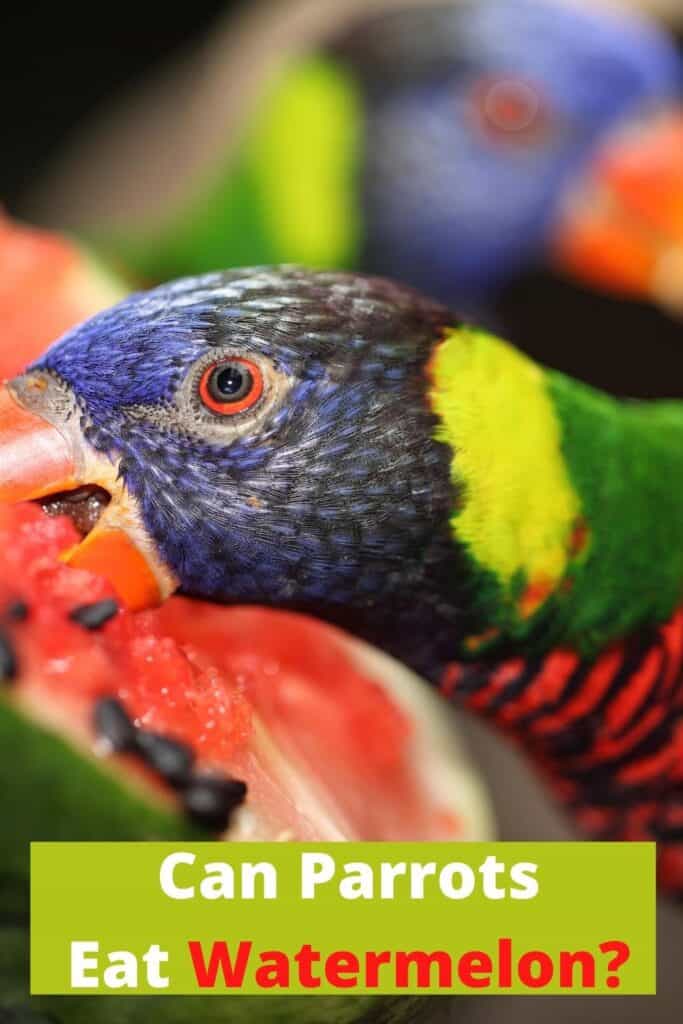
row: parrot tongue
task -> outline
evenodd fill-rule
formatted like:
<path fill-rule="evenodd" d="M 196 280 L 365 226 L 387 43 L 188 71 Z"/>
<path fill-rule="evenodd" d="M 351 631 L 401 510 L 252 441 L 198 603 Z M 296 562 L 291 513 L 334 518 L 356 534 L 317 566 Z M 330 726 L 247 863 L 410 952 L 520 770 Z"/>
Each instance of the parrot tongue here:
<path fill-rule="evenodd" d="M 554 257 L 559 268 L 587 282 L 617 292 L 652 301 L 683 317 L 683 110 L 662 110 L 627 125 L 613 136 L 599 149 L 587 174 L 568 197 L 556 228 L 553 244 Z"/>
<path fill-rule="evenodd" d="M 38 500 L 44 512 L 51 516 L 66 516 L 70 518 L 81 537 L 87 536 L 96 526 L 104 510 L 109 504 L 112 496 L 103 488 L 93 485 L 85 485 L 72 490 L 46 496 Z"/>

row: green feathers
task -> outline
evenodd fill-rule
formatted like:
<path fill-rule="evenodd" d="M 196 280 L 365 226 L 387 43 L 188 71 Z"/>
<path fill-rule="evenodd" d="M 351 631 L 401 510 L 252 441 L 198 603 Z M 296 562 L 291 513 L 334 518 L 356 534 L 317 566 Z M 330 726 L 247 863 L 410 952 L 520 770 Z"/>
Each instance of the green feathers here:
<path fill-rule="evenodd" d="M 549 388 L 562 428 L 562 449 L 572 481 L 581 497 L 588 534 L 585 554 L 568 578 L 570 585 L 562 603 L 567 640 L 586 654 L 641 625 L 665 622 L 683 598 L 683 405 L 670 402 L 649 403 L 618 402 L 557 374 L 548 374 Z"/>

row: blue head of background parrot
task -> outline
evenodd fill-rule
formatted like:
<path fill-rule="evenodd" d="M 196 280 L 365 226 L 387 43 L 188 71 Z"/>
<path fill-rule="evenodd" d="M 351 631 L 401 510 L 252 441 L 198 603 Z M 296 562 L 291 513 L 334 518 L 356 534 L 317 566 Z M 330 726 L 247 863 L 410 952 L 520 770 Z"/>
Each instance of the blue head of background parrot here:
<path fill-rule="evenodd" d="M 366 266 L 423 288 L 459 309 L 480 313 L 490 310 L 502 285 L 520 271 L 543 262 L 566 268 L 596 282 L 653 297 L 656 290 L 683 304 L 682 226 L 679 214 L 683 191 L 683 118 L 676 108 L 683 86 L 683 66 L 672 41 L 652 25 L 599 7 L 546 0 L 465 0 L 391 12 L 355 30 L 339 51 L 358 73 L 364 96 L 364 159 L 361 172 Z M 680 259 L 675 283 L 665 276 L 664 263 L 676 250 Z M 659 212 L 659 238 L 647 219 Z"/>

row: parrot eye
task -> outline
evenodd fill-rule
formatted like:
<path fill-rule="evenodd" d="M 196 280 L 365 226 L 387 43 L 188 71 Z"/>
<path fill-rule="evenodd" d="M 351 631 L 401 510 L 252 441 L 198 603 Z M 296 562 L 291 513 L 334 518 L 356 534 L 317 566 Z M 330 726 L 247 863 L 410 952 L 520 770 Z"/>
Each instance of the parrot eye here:
<path fill-rule="evenodd" d="M 477 127 L 488 139 L 498 142 L 526 145 L 543 140 L 550 124 L 550 113 L 542 93 L 532 83 L 516 78 L 493 78 L 476 81 L 470 97 L 470 110 Z"/>
<path fill-rule="evenodd" d="M 199 394 L 204 405 L 217 415 L 232 416 L 252 408 L 262 396 L 264 387 L 262 370 L 253 362 L 243 358 L 231 357 L 211 365 L 203 372 L 199 385 Z"/>

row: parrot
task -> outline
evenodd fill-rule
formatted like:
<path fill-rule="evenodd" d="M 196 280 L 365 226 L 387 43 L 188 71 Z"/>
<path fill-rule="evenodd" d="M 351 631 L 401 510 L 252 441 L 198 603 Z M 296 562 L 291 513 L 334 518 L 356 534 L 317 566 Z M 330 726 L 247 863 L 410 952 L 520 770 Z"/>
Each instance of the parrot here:
<path fill-rule="evenodd" d="M 145 284 L 228 266 L 296 262 L 318 268 L 360 270 L 396 278 L 427 292 L 478 322 L 499 326 L 496 310 L 505 287 L 519 275 L 544 265 L 599 290 L 657 303 L 680 314 L 683 309 L 683 109 L 683 62 L 670 35 L 637 13 L 569 0 L 417 0 L 399 5 L 386 0 L 369 13 L 350 6 L 317 11 L 314 27 L 294 16 L 296 5 L 264 15 L 247 31 L 232 23 L 196 61 L 203 69 L 196 91 L 184 92 L 165 118 L 162 95 L 154 105 L 154 122 L 144 132 L 130 111 L 119 116 L 119 131 L 99 123 L 96 137 L 43 184 L 41 213 L 92 242 L 97 252 L 129 269 Z M 277 59 L 269 66 L 265 36 L 278 36 Z"/>
<path fill-rule="evenodd" d="M 362 274 L 288 266 L 233 269 L 182 279 L 132 295 L 68 332 L 0 390 L 0 502 L 38 501 L 48 514 L 69 514 L 83 539 L 61 556 L 69 565 L 105 575 L 128 608 L 145 609 L 177 591 L 226 604 L 256 604 L 302 612 L 337 625 L 401 659 L 442 691 L 498 727 L 528 754 L 585 834 L 604 839 L 657 839 L 661 884 L 683 895 L 683 402 L 620 400 L 542 366 L 500 337 L 464 321 L 443 304 L 399 283 Z"/>

